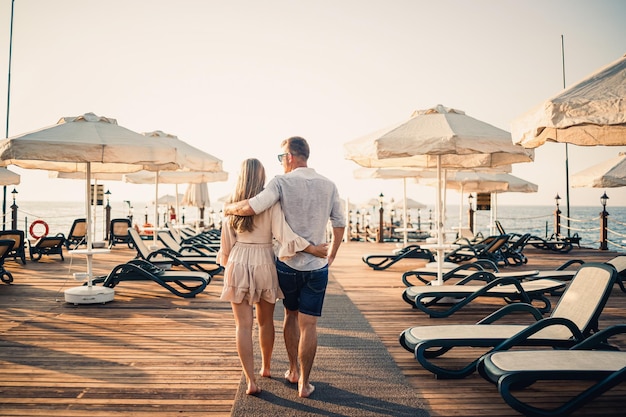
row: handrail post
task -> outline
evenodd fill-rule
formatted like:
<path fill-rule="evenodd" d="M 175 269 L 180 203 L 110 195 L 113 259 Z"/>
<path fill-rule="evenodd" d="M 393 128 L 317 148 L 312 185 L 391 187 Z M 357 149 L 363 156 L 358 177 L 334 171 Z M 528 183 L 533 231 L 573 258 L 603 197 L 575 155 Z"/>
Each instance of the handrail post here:
<path fill-rule="evenodd" d="M 379 219 L 378 242 L 381 243 L 383 242 L 384 227 L 383 218 L 384 209 L 381 203 L 379 210 Z"/>
<path fill-rule="evenodd" d="M 18 213 L 18 207 L 15 201 L 14 199 L 13 204 L 11 207 L 12 213 L 11 226 L 12 230 L 17 230 L 17 225 L 18 219 L 17 221 Z"/>
<path fill-rule="evenodd" d="M 608 238 L 607 240 L 608 234 L 608 218 L 609 214 L 604 208 L 600 215 L 600 245 L 599 250 L 608 250 Z"/>
<path fill-rule="evenodd" d="M 555 233 L 557 237 L 560 236 L 560 216 L 561 212 L 558 206 L 554 213 L 555 215 Z"/>
<path fill-rule="evenodd" d="M 557 193 L 555 197 L 556 207 L 554 214 L 555 216 L 555 236 L 557 239 L 560 235 L 560 216 L 561 212 L 559 206 L 560 197 L 558 193 Z"/>

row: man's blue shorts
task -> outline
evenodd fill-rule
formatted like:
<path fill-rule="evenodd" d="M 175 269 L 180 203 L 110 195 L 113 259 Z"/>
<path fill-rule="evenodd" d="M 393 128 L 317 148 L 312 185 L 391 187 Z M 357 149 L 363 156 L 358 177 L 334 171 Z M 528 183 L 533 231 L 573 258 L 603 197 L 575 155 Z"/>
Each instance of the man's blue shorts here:
<path fill-rule="evenodd" d="M 283 303 L 286 309 L 292 311 L 298 311 L 304 314 L 321 317 L 324 298 L 328 282 L 328 266 L 312 271 L 301 271 L 293 269 L 281 261 L 277 261 L 276 265 L 280 287 L 285 297 Z"/>

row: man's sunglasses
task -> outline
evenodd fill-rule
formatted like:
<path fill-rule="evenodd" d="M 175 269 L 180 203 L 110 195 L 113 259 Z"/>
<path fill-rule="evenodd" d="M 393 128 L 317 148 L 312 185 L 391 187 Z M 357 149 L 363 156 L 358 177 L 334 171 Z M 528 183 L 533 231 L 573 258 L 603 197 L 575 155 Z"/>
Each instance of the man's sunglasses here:
<path fill-rule="evenodd" d="M 277 157 L 279 162 L 282 163 L 284 157 L 285 157 L 291 153 L 282 153 L 284 154 L 279 154 Z"/>

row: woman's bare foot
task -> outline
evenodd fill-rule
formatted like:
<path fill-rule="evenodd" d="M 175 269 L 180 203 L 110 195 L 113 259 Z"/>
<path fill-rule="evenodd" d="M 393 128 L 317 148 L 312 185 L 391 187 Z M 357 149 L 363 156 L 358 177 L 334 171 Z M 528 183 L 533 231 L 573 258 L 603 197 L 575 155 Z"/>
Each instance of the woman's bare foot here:
<path fill-rule="evenodd" d="M 295 384 L 298 382 L 299 378 L 299 376 L 297 372 L 292 372 L 291 370 L 287 370 L 284 375 L 285 379 L 289 382 L 293 384 Z"/>
<path fill-rule="evenodd" d="M 257 395 L 261 393 L 261 389 L 256 385 L 256 383 L 251 381 L 251 382 L 248 383 L 248 387 L 246 391 L 246 394 L 249 395 Z"/>
<path fill-rule="evenodd" d="M 309 383 L 310 384 L 303 385 L 302 387 L 299 383 L 299 397 L 304 398 L 308 398 L 315 390 L 315 386 Z"/>
<path fill-rule="evenodd" d="M 259 373 L 261 377 L 270 378 L 271 378 L 271 371 L 268 367 L 268 369 L 261 369 L 260 373 Z"/>

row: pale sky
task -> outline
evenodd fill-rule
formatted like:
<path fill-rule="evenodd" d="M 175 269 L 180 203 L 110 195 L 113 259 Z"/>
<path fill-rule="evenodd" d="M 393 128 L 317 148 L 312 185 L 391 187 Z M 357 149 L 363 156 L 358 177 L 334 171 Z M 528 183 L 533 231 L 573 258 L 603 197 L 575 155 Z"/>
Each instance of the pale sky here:
<path fill-rule="evenodd" d="M 282 172 L 276 158 L 281 140 L 294 135 L 304 136 L 312 146 L 309 165 L 336 182 L 341 195 L 359 204 L 383 192 L 387 198 L 402 199 L 402 180 L 355 180 L 352 173 L 359 166 L 344 158 L 343 143 L 408 118 L 413 111 L 441 105 L 465 111 L 470 116 L 509 131 L 511 121 L 563 89 L 561 34 L 565 43 L 565 81 L 566 87 L 626 54 L 626 3 L 622 0 L 488 0 L 472 1 L 372 0 L 261 1 L 185 0 L 15 0 L 9 128 L 9 137 L 51 125 L 64 116 L 76 116 L 89 112 L 116 119 L 120 125 L 138 132 L 162 130 L 222 159 L 230 181 L 208 184 L 213 202 L 233 189 L 240 162 L 254 156 L 264 163 L 269 177 Z M 538 194 L 504 193 L 497 200 L 502 205 L 553 205 L 555 193 L 565 198 L 565 144 L 548 144 L 537 149 L 534 163 L 515 165 L 512 174 L 540 185 Z M 48 172 L 8 167 L 22 175 L 18 199 L 34 201 L 84 200 L 84 182 L 73 180 L 48 179 Z M 0 114 L 6 119 L 10 0 L 0 0 Z M 569 145 L 569 175 L 623 152 L 626 147 L 579 148 Z M 152 201 L 155 192 L 151 186 L 106 182 L 114 201 Z M 571 188 L 570 205 L 598 205 L 603 189 Z M 427 204 L 435 204 L 435 188 L 408 183 L 408 197 Z M 609 205 L 626 206 L 626 190 L 608 188 Z M 174 185 L 162 185 L 160 194 L 174 194 Z M 450 190 L 448 200 L 458 202 L 458 194 Z"/>

